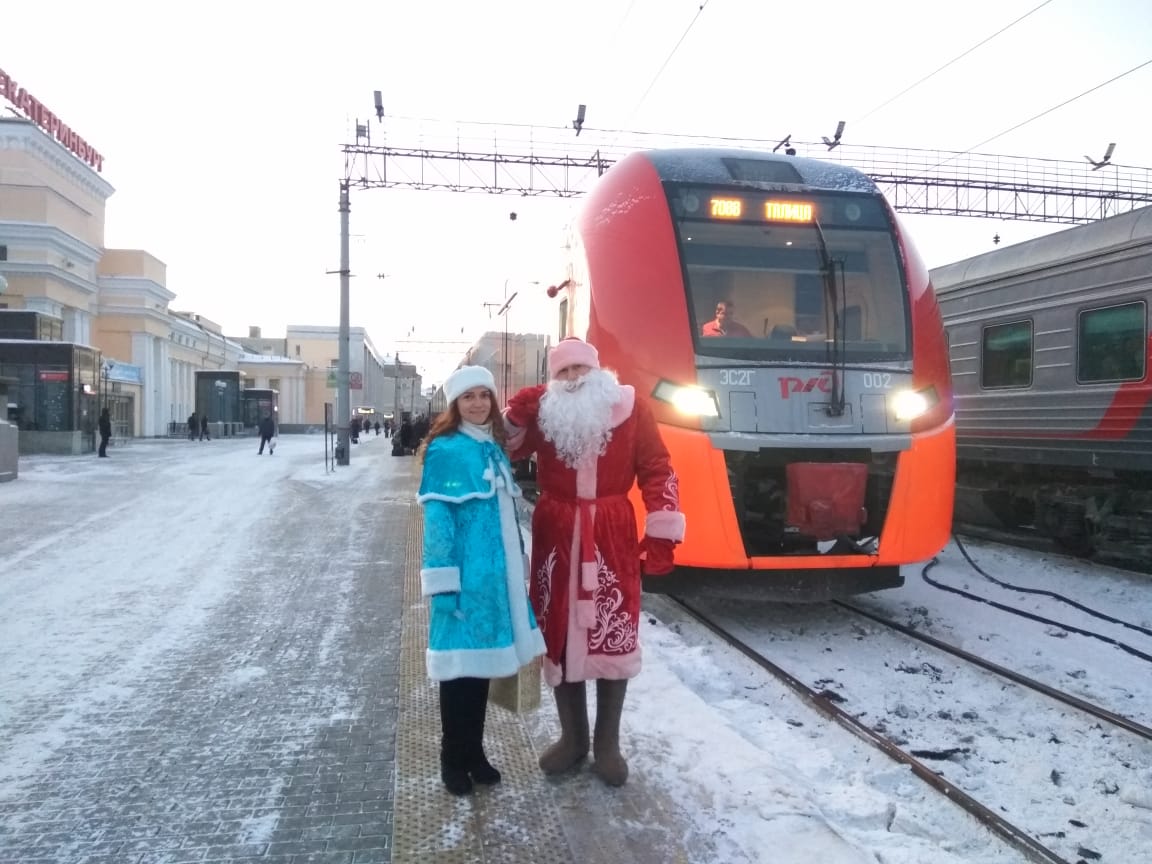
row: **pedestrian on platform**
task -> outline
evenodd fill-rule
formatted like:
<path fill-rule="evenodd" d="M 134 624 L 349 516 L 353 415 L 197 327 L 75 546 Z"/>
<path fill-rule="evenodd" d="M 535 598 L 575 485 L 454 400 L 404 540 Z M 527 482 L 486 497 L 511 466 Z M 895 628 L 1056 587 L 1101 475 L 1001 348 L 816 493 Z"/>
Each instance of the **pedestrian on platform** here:
<path fill-rule="evenodd" d="M 673 546 L 683 538 L 685 519 L 679 508 L 678 480 L 650 409 L 631 386 L 619 384 L 614 373 L 600 368 L 597 349 L 578 338 L 562 339 L 549 353 L 550 384 L 524 388 L 512 397 L 505 412 L 510 454 L 515 461 L 536 453 L 539 496 L 532 518 L 531 600 L 547 646 L 542 673 L 554 692 L 562 734 L 540 757 L 539 765 L 546 774 L 559 774 L 579 764 L 593 748 L 593 770 L 608 786 L 621 786 L 627 781 L 628 765 L 620 751 L 619 728 L 628 680 L 641 671 L 640 626 L 641 574 L 664 575 L 673 571 Z M 636 517 L 627 493 L 637 481 L 646 514 L 645 537 L 638 542 Z M 595 680 L 597 700 L 594 736 L 590 743 L 585 681 Z"/>
<path fill-rule="evenodd" d="M 98 420 L 98 427 L 100 438 L 100 443 L 98 453 L 98 457 L 107 458 L 107 449 L 112 433 L 109 409 L 105 406 L 102 410 Z"/>
<path fill-rule="evenodd" d="M 442 731 L 440 761 L 442 783 L 454 795 L 468 794 L 475 784 L 499 783 L 501 773 L 488 762 L 482 743 L 490 678 L 509 676 L 544 652 L 544 641 L 528 601 L 523 545 L 516 516 L 515 499 L 521 496 L 504 449 L 504 430 L 496 404 L 496 385 L 490 372 L 483 367 L 465 366 L 451 374 L 443 385 L 449 408 L 438 417 L 419 453 L 423 466 L 418 499 L 424 510 L 423 559 L 421 573 L 422 595 L 430 597 L 429 638 L 426 660 L 428 676 L 438 682 Z"/>
<path fill-rule="evenodd" d="M 199 428 L 199 424 L 196 413 L 192 412 L 187 419 L 188 439 L 191 441 L 195 440 L 197 432 Z"/>
<path fill-rule="evenodd" d="M 200 416 L 199 425 L 200 423 L 200 440 L 202 441 L 206 439 L 211 440 L 209 432 L 209 419 L 206 413 L 205 413 Z"/>
<path fill-rule="evenodd" d="M 258 428 L 260 436 L 260 446 L 257 454 L 262 456 L 264 449 L 266 443 L 269 449 L 269 455 L 273 455 L 274 447 L 275 423 L 270 412 L 266 412 L 264 417 L 260 422 Z"/>

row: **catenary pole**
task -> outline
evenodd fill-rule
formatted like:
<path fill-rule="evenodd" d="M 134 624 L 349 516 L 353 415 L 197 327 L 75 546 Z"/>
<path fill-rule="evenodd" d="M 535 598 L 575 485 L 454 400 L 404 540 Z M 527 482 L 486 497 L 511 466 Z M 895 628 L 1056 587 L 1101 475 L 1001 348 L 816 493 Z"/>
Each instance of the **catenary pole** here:
<path fill-rule="evenodd" d="M 350 355 L 350 319 L 349 304 L 350 286 L 349 183 L 345 179 L 340 185 L 340 294 L 339 349 L 337 379 L 337 465 L 350 465 L 349 423 L 350 419 L 350 376 L 349 371 Z"/>

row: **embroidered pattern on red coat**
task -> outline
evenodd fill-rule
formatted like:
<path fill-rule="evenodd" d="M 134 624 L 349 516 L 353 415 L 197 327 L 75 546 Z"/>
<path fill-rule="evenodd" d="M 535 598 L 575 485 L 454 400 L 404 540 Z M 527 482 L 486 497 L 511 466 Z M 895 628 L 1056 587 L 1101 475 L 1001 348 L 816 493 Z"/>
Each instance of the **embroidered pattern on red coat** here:
<path fill-rule="evenodd" d="M 662 508 L 667 511 L 678 511 L 679 509 L 678 476 L 674 470 L 669 472 L 662 491 L 661 496 L 667 503 Z"/>
<path fill-rule="evenodd" d="M 589 650 L 611 654 L 628 653 L 636 650 L 638 639 L 637 626 L 627 613 L 620 611 L 624 601 L 624 594 L 620 588 L 618 575 L 607 566 L 598 548 L 596 554 L 598 586 L 595 597 L 595 610 L 596 622 L 589 639 Z"/>
<path fill-rule="evenodd" d="M 557 551 L 554 546 L 549 552 L 540 566 L 537 570 L 534 578 L 537 586 L 537 595 L 540 599 L 540 605 L 537 614 L 537 625 L 543 633 L 546 629 L 551 600 L 552 577 L 557 558 Z"/>

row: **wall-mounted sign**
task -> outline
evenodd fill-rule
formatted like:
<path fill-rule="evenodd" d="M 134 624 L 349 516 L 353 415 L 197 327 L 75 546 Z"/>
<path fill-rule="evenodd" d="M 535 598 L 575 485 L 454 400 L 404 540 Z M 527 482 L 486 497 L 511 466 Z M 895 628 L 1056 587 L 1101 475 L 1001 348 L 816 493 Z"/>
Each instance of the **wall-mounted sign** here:
<path fill-rule="evenodd" d="M 67 125 L 55 114 L 0 68 L 0 95 L 22 112 L 57 141 L 83 161 L 98 171 L 102 171 L 103 157 L 96 149 Z"/>

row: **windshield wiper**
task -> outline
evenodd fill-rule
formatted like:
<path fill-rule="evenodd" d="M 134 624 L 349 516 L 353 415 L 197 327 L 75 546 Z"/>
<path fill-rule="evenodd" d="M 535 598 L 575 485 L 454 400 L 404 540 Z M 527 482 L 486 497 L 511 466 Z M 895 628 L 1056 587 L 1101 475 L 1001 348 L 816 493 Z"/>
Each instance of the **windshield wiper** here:
<path fill-rule="evenodd" d="M 820 258 L 820 267 L 823 278 L 825 297 L 825 323 L 832 337 L 827 347 L 827 358 L 831 368 L 831 399 L 826 412 L 828 416 L 839 417 L 845 413 L 844 379 L 845 375 L 844 328 L 839 302 L 846 305 L 846 297 L 843 288 L 843 260 L 835 260 L 830 256 L 823 231 L 818 221 L 813 222 L 817 236 Z M 840 268 L 839 286 L 837 278 L 837 263 Z"/>

